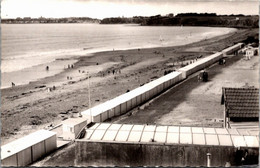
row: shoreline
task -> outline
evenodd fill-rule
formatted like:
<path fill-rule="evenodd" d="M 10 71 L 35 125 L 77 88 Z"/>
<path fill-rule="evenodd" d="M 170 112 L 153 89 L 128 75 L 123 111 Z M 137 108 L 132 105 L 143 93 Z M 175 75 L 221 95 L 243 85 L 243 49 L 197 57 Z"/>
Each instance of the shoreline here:
<path fill-rule="evenodd" d="M 100 48 L 80 48 L 67 50 L 70 52 L 65 51 L 63 57 L 59 51 L 58 55 L 54 57 L 52 61 L 48 60 L 50 59 L 45 60 L 45 58 L 42 59 L 43 63 L 38 63 L 35 65 L 23 68 L 23 69 L 13 71 L 9 71 L 9 70 L 1 73 L 2 77 L 1 81 L 2 85 L 1 84 L 1 89 L 8 88 L 12 87 L 11 82 L 15 83 L 17 85 L 21 85 L 28 84 L 31 82 L 37 81 L 47 77 L 61 73 L 61 69 L 64 70 L 62 66 L 58 72 L 54 73 L 54 71 L 47 73 L 44 71 L 46 66 L 56 64 L 63 64 L 57 60 L 71 60 L 74 64 L 74 60 L 79 61 L 81 57 L 87 57 L 92 55 L 96 55 L 100 53 L 106 52 L 117 51 L 123 51 L 141 49 L 150 49 L 155 48 L 153 49 L 168 47 L 175 47 L 188 45 L 195 42 L 199 42 L 204 40 L 208 38 L 213 38 L 226 35 L 238 31 L 234 28 L 224 29 L 224 34 L 219 35 L 219 32 L 211 32 L 207 35 L 202 35 L 202 37 L 206 36 L 205 39 L 200 38 L 196 40 L 196 32 L 192 39 L 185 36 L 186 40 L 192 40 L 187 43 L 183 45 L 181 44 L 173 44 L 172 40 L 161 41 L 160 43 L 149 43 L 143 46 L 134 46 L 136 45 L 131 46 L 125 45 L 119 46 L 115 46 L 115 48 L 102 47 Z M 15 78 L 18 76 L 24 76 L 27 78 Z M 54 51 L 50 51 L 50 53 L 57 53 Z M 3 67 L 3 63 L 1 68 L 5 68 L 6 66 Z M 67 66 L 66 63 L 64 63 L 64 66 Z M 28 62 L 30 65 L 32 63 Z M 31 72 L 38 72 L 34 73 Z"/>
<path fill-rule="evenodd" d="M 65 118 L 75 115 L 84 110 L 88 109 L 88 82 L 86 73 L 79 73 L 78 71 L 89 71 L 91 75 L 91 99 L 92 107 L 98 104 L 106 101 L 151 80 L 151 78 L 163 76 L 163 73 L 168 70 L 172 70 L 177 67 L 166 66 L 169 63 L 182 63 L 194 59 L 199 56 L 207 56 L 216 51 L 221 50 L 234 42 L 241 40 L 249 35 L 257 32 L 257 30 L 253 31 L 247 30 L 237 30 L 236 32 L 223 36 L 205 40 L 182 46 L 174 47 L 162 47 L 136 50 L 138 49 L 119 51 L 100 52 L 88 57 L 81 56 L 73 69 L 67 69 L 59 74 L 25 85 L 18 86 L 13 88 L 1 89 L 2 93 L 2 133 L 1 137 L 2 143 L 6 143 L 43 127 L 52 123 L 58 123 Z M 57 89 L 52 92 L 47 92 L 46 88 L 55 85 Z M 121 73 L 112 74 L 112 69 L 120 69 Z M 73 80 L 65 80 L 68 75 L 72 76 Z M 39 87 L 44 85 L 46 87 Z"/>
<path fill-rule="evenodd" d="M 35 82 L 43 79 L 47 77 L 53 76 L 60 73 L 64 71 L 67 65 L 72 65 L 78 61 L 76 60 L 72 58 L 72 59 L 61 60 L 57 60 L 47 63 L 45 63 L 37 65 L 27 68 L 23 69 L 19 71 L 8 72 L 4 72 L 1 74 L 2 78 L 1 85 L 1 90 L 11 88 L 11 82 L 15 83 L 15 86 L 19 86 L 26 85 L 30 84 L 31 82 Z M 21 80 L 22 76 L 27 76 L 27 79 L 22 79 Z M 50 70 L 46 71 L 46 66 L 50 67 Z M 7 78 L 8 78 L 8 80 L 4 79 Z M 9 87 L 8 85 L 9 83 Z"/>

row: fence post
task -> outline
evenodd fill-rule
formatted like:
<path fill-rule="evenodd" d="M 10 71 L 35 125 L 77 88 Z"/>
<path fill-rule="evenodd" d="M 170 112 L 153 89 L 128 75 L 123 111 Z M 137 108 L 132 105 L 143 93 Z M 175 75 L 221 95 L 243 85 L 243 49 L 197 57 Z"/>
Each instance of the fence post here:
<path fill-rule="evenodd" d="M 211 154 L 209 153 L 207 153 L 207 167 L 211 167 Z"/>

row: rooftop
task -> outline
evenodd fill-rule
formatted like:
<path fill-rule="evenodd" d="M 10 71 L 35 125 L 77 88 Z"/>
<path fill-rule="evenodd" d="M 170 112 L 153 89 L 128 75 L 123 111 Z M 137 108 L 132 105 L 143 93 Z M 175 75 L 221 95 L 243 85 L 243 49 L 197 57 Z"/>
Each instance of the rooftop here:
<path fill-rule="evenodd" d="M 78 141 L 112 142 L 116 142 L 120 143 L 124 142 L 129 143 L 147 143 L 149 142 L 165 144 L 177 144 L 200 145 L 215 145 L 219 146 L 252 147 L 259 147 L 258 143 L 259 139 L 258 132 L 248 132 L 244 134 L 246 132 L 240 132 L 236 129 L 215 128 L 197 127 L 166 126 L 150 125 L 141 125 L 121 124 L 99 123 L 94 123 L 96 124 L 86 130 L 86 133 L 84 138 Z"/>
<path fill-rule="evenodd" d="M 259 116 L 259 89 L 257 88 L 223 88 L 223 92 L 225 107 L 226 107 L 227 117 L 234 118 L 258 118 Z"/>
<path fill-rule="evenodd" d="M 1 146 L 1 160 L 2 160 L 8 157 L 25 149 L 38 143 L 55 135 L 56 135 L 56 133 L 51 131 L 44 130 L 40 130 L 26 136 L 11 142 L 5 145 Z"/>
<path fill-rule="evenodd" d="M 87 119 L 84 117 L 79 117 L 77 118 L 69 118 L 63 121 L 62 120 L 62 124 L 69 125 L 73 126 L 81 123 L 86 121 Z"/>

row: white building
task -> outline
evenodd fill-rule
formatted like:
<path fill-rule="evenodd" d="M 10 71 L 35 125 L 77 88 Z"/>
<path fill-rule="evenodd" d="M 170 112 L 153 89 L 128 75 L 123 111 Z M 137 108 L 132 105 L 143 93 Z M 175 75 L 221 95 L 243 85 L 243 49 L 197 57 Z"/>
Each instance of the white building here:
<path fill-rule="evenodd" d="M 57 148 L 57 144 L 56 133 L 51 131 L 44 130 L 40 130 L 26 136 L 11 142 L 5 145 L 1 146 L 1 165 L 4 166 L 26 166 L 36 161 L 45 155 L 51 152 Z"/>
<path fill-rule="evenodd" d="M 255 49 L 251 48 L 247 49 L 245 52 L 245 56 L 247 60 L 250 60 L 252 56 L 253 58 L 255 51 Z"/>
<path fill-rule="evenodd" d="M 64 140 L 74 140 L 78 135 L 84 126 L 85 127 L 88 123 L 86 118 L 70 118 L 66 120 L 65 119 L 62 123 L 63 127 L 63 134 L 62 136 Z"/>

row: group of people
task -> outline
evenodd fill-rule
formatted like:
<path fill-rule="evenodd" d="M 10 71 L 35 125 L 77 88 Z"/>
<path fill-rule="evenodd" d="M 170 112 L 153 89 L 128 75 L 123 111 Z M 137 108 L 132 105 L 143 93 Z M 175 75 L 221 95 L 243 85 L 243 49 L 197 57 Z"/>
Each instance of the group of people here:
<path fill-rule="evenodd" d="M 47 88 L 47 92 L 53 92 L 51 91 L 56 90 L 56 86 L 54 85 L 53 87 L 49 87 Z"/>
<path fill-rule="evenodd" d="M 67 76 L 67 80 L 72 80 L 72 77 L 71 76 Z"/>
<path fill-rule="evenodd" d="M 73 64 L 69 65 L 71 64 L 68 64 L 68 69 L 73 68 L 74 68 L 74 65 Z"/>
<path fill-rule="evenodd" d="M 78 70 L 79 73 L 85 73 L 84 69 L 83 71 L 79 70 Z"/>
<path fill-rule="evenodd" d="M 69 63 L 67 67 L 69 68 L 67 69 L 74 68 L 74 65 L 72 64 L 70 65 Z M 46 71 L 49 71 L 50 67 L 48 66 L 46 66 Z M 64 68 L 65 70 L 65 65 Z"/>
<path fill-rule="evenodd" d="M 121 70 L 120 69 L 116 70 L 118 69 L 113 69 L 112 71 L 113 75 L 117 73 L 121 74 Z"/>
<path fill-rule="evenodd" d="M 109 70 L 106 72 L 101 71 L 102 76 L 103 76 L 104 78 L 105 74 L 109 74 L 107 75 L 112 74 L 114 75 L 118 73 L 121 74 L 121 70 L 119 69 L 112 69 L 114 70 Z"/>
<path fill-rule="evenodd" d="M 182 67 L 193 63 L 197 61 L 199 57 L 194 58 L 196 59 L 188 60 L 182 60 L 177 62 L 177 65 L 181 65 Z M 174 64 L 175 66 L 175 63 Z"/>

